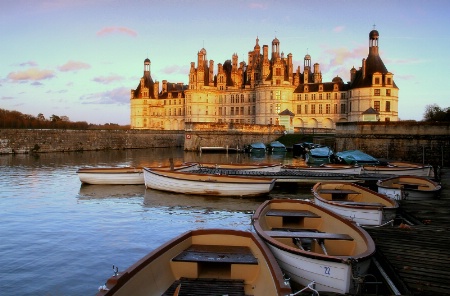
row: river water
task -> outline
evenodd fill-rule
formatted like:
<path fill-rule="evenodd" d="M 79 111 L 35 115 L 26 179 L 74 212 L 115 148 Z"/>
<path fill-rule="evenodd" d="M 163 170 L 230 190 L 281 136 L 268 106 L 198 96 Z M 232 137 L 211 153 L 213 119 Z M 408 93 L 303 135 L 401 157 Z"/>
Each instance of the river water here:
<path fill-rule="evenodd" d="M 113 272 L 113 264 L 123 270 L 152 250 L 177 235 L 191 229 L 210 228 L 228 228 L 252 231 L 251 214 L 264 199 L 278 197 L 310 198 L 310 187 L 275 188 L 268 196 L 257 198 L 221 198 L 175 194 L 146 189 L 144 185 L 109 186 L 99 185 L 81 185 L 76 172 L 78 168 L 86 166 L 143 166 L 168 165 L 170 157 L 177 163 L 188 161 L 223 163 L 273 162 L 289 164 L 296 164 L 297 160 L 288 154 L 254 157 L 244 154 L 214 154 L 186 152 L 179 148 L 162 149 L 125 150 L 15 155 L 0 155 L 0 211 L 1 215 L 0 236 L 0 295 L 95 295 L 98 289 Z"/>

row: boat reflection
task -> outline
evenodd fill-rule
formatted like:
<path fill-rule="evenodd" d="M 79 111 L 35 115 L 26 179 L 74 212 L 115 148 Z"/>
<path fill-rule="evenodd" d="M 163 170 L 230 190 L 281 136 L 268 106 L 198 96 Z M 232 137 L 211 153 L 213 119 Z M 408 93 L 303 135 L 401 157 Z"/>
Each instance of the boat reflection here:
<path fill-rule="evenodd" d="M 145 189 L 145 185 L 96 185 L 82 184 L 79 193 L 78 198 L 87 200 L 88 199 L 93 199 L 116 198 L 123 198 L 130 197 L 143 196 Z"/>
<path fill-rule="evenodd" d="M 251 213 L 266 199 L 265 197 L 245 198 L 219 197 L 196 195 L 189 195 L 166 192 L 146 188 L 144 198 L 144 207 L 163 207 L 173 209 L 186 209 L 208 211 L 217 211 L 238 212 Z"/>

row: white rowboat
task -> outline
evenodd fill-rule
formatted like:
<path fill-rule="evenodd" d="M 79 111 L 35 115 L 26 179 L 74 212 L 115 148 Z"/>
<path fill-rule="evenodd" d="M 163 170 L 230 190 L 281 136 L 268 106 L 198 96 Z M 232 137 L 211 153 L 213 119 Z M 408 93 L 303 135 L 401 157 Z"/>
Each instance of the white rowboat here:
<path fill-rule="evenodd" d="M 398 176 L 394 177 L 385 179 L 377 181 L 378 192 L 396 200 L 423 200 L 437 198 L 441 190 L 441 185 L 427 178 L 418 176 Z"/>
<path fill-rule="evenodd" d="M 371 237 L 365 230 L 349 220 L 333 212 L 305 200 L 273 199 L 265 202 L 256 210 L 252 220 L 255 231 L 268 245 L 278 262 L 281 268 L 291 280 L 300 285 L 305 286 L 314 281 L 317 290 L 344 294 L 353 293 L 358 289 L 358 281 L 363 279 L 367 273 L 370 265 L 370 260 L 375 251 L 375 245 Z"/>
<path fill-rule="evenodd" d="M 315 204 L 328 209 L 357 223 L 363 226 L 380 226 L 392 223 L 396 216 L 398 205 L 396 201 L 386 196 L 366 188 L 353 183 L 331 182 L 326 182 L 322 183 L 318 183 L 312 188 Z"/>
<path fill-rule="evenodd" d="M 282 166 L 282 170 L 285 171 L 292 171 L 305 172 L 326 173 L 349 174 L 354 174 L 359 175 L 362 171 L 362 167 L 358 166 L 349 165 L 329 164 L 325 164 L 327 165 L 315 166 L 304 166 L 286 165 Z"/>
<path fill-rule="evenodd" d="M 210 174 L 204 174 L 184 172 L 171 171 L 147 168 L 144 168 L 144 172 L 145 186 L 148 188 L 172 192 L 188 194 L 210 195 L 217 196 L 235 196 L 239 197 L 248 196 L 256 196 L 269 193 L 273 188 L 275 183 L 275 179 L 234 176 Z"/>
<path fill-rule="evenodd" d="M 434 175 L 433 167 L 430 165 L 421 165 L 409 163 L 401 162 L 391 162 L 386 166 L 380 166 L 364 165 L 363 168 L 364 173 L 378 174 L 401 175 L 411 175 L 427 177 L 433 177 Z"/>

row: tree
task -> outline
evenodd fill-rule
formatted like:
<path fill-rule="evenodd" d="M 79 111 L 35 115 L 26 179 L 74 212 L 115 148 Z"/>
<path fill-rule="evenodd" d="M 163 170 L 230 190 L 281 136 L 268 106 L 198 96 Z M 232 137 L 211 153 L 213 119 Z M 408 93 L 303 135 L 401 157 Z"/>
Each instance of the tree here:
<path fill-rule="evenodd" d="M 445 109 L 441 109 L 441 107 L 436 104 L 430 104 L 425 107 L 424 120 L 424 121 L 445 122 L 450 122 L 450 106 Z"/>
<path fill-rule="evenodd" d="M 56 122 L 61 121 L 61 118 L 58 116 L 53 114 L 50 118 L 50 119 L 52 122 Z"/>

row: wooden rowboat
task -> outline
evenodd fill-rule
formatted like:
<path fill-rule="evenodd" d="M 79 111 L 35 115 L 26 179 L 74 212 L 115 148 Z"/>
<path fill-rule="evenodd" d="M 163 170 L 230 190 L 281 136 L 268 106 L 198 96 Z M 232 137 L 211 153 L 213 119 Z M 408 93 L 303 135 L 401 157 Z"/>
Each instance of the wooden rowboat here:
<path fill-rule="evenodd" d="M 273 189 L 276 179 L 240 176 L 234 176 L 215 174 L 207 174 L 171 171 L 162 170 L 158 169 L 144 168 L 144 176 L 146 188 L 154 189 L 172 192 L 188 194 L 210 195 L 217 196 L 235 196 L 239 197 L 250 196 L 256 196 L 269 193 Z"/>
<path fill-rule="evenodd" d="M 382 194 L 373 191 L 365 187 L 353 183 L 333 182 L 316 183 L 312 190 L 315 204 L 328 209 L 357 223 L 363 226 L 380 226 L 392 223 L 396 216 L 398 205 L 396 201 Z"/>
<path fill-rule="evenodd" d="M 377 181 L 378 192 L 382 194 L 386 195 L 393 199 L 398 200 L 421 200 L 437 198 L 441 190 L 441 185 L 427 178 L 418 176 L 399 176 L 385 179 Z"/>
<path fill-rule="evenodd" d="M 428 177 L 433 177 L 434 175 L 433 167 L 430 165 L 422 165 L 410 163 L 400 162 L 390 162 L 385 166 L 375 165 L 377 166 L 367 165 L 363 166 L 364 173 L 384 174 L 395 175 L 410 175 Z"/>
<path fill-rule="evenodd" d="M 138 261 L 123 272 L 118 272 L 107 280 L 106 284 L 100 287 L 97 296 L 122 295 L 126 296 L 155 295 L 285 295 L 290 295 L 292 291 L 288 282 L 284 280 L 283 275 L 275 259 L 267 247 L 255 233 L 233 230 L 205 229 L 189 231 L 164 244 Z"/>
<path fill-rule="evenodd" d="M 240 164 L 236 163 L 232 164 L 224 164 L 204 163 L 199 163 L 199 168 L 213 169 L 232 170 L 250 171 L 273 172 L 279 172 L 281 169 L 282 164 L 270 164 L 266 163 L 244 164 Z"/>
<path fill-rule="evenodd" d="M 302 286 L 306 286 L 314 281 L 317 290 L 345 294 L 355 292 L 358 287 L 358 281 L 362 280 L 367 273 L 370 264 L 370 260 L 375 251 L 375 245 L 369 234 L 362 228 L 358 226 L 353 222 L 333 212 L 305 200 L 273 199 L 265 202 L 256 210 L 252 220 L 255 231 L 268 245 L 282 269 L 293 282 Z"/>
<path fill-rule="evenodd" d="M 97 184 L 120 185 L 135 185 L 144 184 L 143 168 L 125 167 L 85 167 L 77 170 L 77 174 L 81 182 L 85 184 Z"/>
<path fill-rule="evenodd" d="M 358 166 L 349 165 L 333 164 L 325 164 L 327 165 L 315 166 L 311 166 L 303 165 L 305 166 L 286 165 L 282 166 L 282 170 L 287 171 L 311 172 L 326 173 L 352 174 L 357 174 L 357 175 L 361 174 L 362 170 L 362 167 Z"/>
<path fill-rule="evenodd" d="M 83 184 L 108 185 L 136 185 L 145 184 L 143 169 L 142 167 L 86 167 L 82 168 L 79 168 L 76 172 L 80 180 Z M 188 164 L 182 164 L 174 167 L 174 169 L 180 171 L 184 171 L 193 169 L 197 168 L 197 164 L 190 163 Z M 171 170 L 170 166 L 160 166 L 159 169 L 166 170 Z"/>

